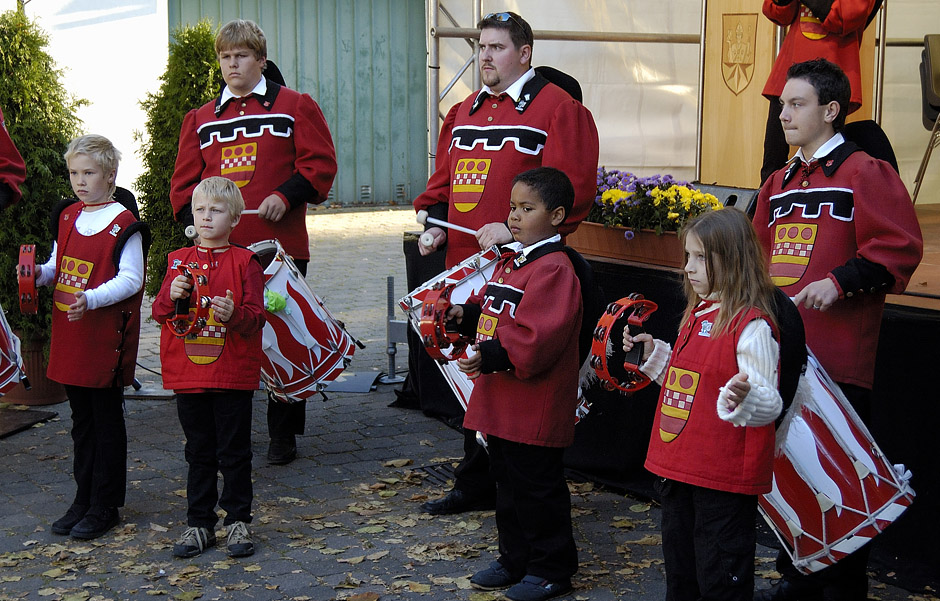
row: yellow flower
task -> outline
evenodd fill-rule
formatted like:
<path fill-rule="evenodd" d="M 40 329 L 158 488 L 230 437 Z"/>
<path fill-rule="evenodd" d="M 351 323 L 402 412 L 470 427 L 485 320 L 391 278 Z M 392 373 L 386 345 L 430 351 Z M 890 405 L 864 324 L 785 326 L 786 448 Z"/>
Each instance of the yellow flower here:
<path fill-rule="evenodd" d="M 666 217 L 674 221 L 678 220 L 679 216 L 679 213 L 671 212 L 669 212 Z"/>

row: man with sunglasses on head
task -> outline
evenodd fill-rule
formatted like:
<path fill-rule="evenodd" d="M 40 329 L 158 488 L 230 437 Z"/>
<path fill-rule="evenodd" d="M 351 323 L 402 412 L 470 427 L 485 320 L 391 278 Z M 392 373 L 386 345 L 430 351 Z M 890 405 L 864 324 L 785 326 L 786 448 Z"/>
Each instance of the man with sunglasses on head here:
<path fill-rule="evenodd" d="M 596 175 L 598 156 L 598 133 L 591 113 L 576 98 L 532 69 L 533 32 L 527 21 L 513 12 L 488 13 L 476 26 L 480 30 L 478 62 L 484 86 L 453 107 L 446 116 L 439 137 L 435 169 L 428 182 L 426 191 L 416 198 L 413 205 L 431 216 L 478 231 L 475 236 L 438 227 L 426 228 L 433 237 L 432 246 L 418 245 L 423 256 L 446 248 L 447 269 L 490 246 L 514 241 L 507 224 L 513 177 L 536 167 L 554 167 L 566 173 L 575 190 L 574 208 L 559 228 L 562 237 L 572 232 L 587 215 L 596 193 Z M 445 497 L 425 503 L 421 509 L 436 516 L 495 507 L 496 491 L 485 450 L 476 442 L 476 432 L 464 429 L 464 458 L 455 470 L 455 486 Z"/>

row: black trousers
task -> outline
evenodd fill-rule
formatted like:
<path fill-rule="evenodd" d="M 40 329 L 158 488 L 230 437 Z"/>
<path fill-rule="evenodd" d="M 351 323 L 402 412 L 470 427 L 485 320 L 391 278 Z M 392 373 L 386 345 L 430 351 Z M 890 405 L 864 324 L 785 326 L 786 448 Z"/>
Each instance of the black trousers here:
<path fill-rule="evenodd" d="M 473 497 L 492 498 L 496 497 L 496 482 L 491 471 L 490 457 L 485 448 L 477 442 L 475 431 L 464 428 L 463 432 L 464 440 L 464 456 L 455 469 L 455 480 L 454 487 Z"/>
<path fill-rule="evenodd" d="M 694 601 L 699 600 L 752 601 L 754 589 L 754 560 L 756 545 L 757 496 L 732 493 L 701 487 L 657 477 L 654 487 L 661 496 L 663 549 L 666 573 L 666 601 Z"/>
<path fill-rule="evenodd" d="M 226 511 L 225 526 L 237 521 L 250 523 L 253 494 L 251 475 L 251 402 L 253 390 L 229 390 L 223 391 L 188 394 L 177 393 L 177 406 L 180 422 L 186 438 L 185 457 L 188 465 L 187 486 L 187 524 L 191 527 L 214 528 L 218 520 L 215 510 L 216 503 Z M 218 492 L 217 478 L 220 472 L 223 478 L 221 497 Z"/>
<path fill-rule="evenodd" d="M 74 500 L 75 504 L 105 507 L 122 507 L 125 501 L 127 466 L 127 437 L 123 412 L 124 406 L 123 388 L 93 388 L 65 385 L 71 409 L 73 423 L 71 433 L 74 449 L 73 470 L 77 488 Z"/>
<path fill-rule="evenodd" d="M 578 569 L 577 549 L 572 534 L 570 495 L 564 475 L 563 457 L 564 449 L 516 443 L 488 436 L 491 469 L 497 484 L 496 518 L 500 553 L 499 561 L 507 571 L 516 576 L 531 575 L 554 581 L 570 578 Z"/>
<path fill-rule="evenodd" d="M 293 403 L 285 403 L 275 400 L 269 394 L 267 410 L 267 424 L 270 438 L 286 437 L 296 435 L 304 434 L 306 404 L 305 400 Z M 304 277 L 306 278 L 308 261 L 294 259 L 295 264 Z"/>
<path fill-rule="evenodd" d="M 800 587 L 820 591 L 826 601 L 866 601 L 868 586 L 867 565 L 871 550 L 871 542 L 865 545 L 836 563 L 818 572 L 809 575 L 801 573 L 795 568 L 786 552 L 782 550 L 777 553 L 776 568 L 788 580 Z M 856 412 L 865 424 L 869 424 L 871 412 L 871 391 L 853 384 L 837 383 Z"/>

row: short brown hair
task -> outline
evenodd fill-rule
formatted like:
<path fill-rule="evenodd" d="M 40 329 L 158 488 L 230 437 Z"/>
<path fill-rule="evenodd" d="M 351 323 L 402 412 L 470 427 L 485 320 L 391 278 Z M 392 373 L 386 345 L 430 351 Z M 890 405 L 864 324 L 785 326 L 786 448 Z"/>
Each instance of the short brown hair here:
<path fill-rule="evenodd" d="M 264 60 L 267 56 L 266 38 L 263 31 L 257 24 L 250 20 L 236 19 L 225 24 L 219 32 L 215 41 L 215 50 L 217 55 L 223 51 L 238 47 L 247 48 L 255 53 L 255 57 L 259 60 Z"/>

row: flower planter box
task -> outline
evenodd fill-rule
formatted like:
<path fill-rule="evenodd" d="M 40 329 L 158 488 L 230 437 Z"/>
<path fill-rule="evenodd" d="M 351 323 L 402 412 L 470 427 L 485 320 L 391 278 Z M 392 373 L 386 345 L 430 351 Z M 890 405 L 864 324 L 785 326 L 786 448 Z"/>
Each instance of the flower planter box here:
<path fill-rule="evenodd" d="M 591 222 L 582 222 L 574 233 L 567 236 L 565 243 L 582 254 L 681 269 L 684 265 L 684 253 L 677 234 L 673 232 L 665 232 L 658 236 L 653 230 L 635 230 L 633 238 L 628 240 L 624 235 L 627 229 L 619 226 L 607 226 Z"/>

